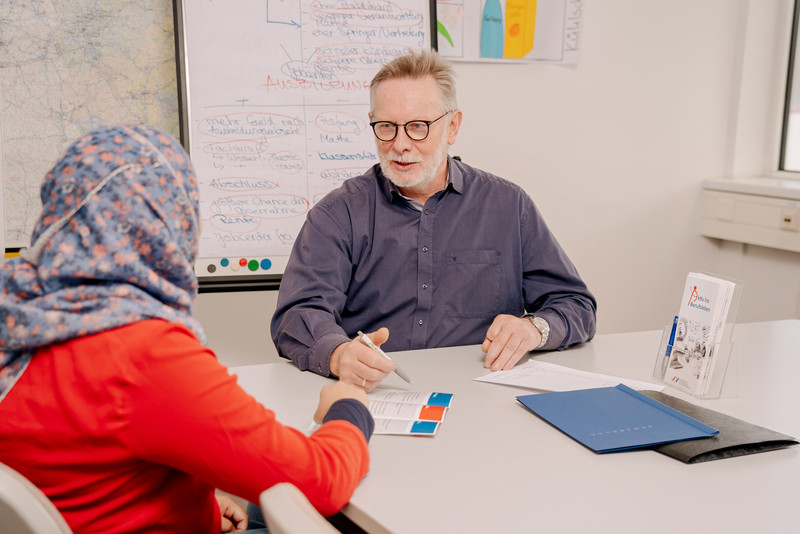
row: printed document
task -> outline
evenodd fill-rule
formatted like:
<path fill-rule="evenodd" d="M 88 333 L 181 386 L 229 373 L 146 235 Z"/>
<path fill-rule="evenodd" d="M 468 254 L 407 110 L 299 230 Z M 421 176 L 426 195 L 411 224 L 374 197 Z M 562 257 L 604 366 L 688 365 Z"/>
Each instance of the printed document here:
<path fill-rule="evenodd" d="M 605 387 L 613 387 L 621 383 L 635 390 L 647 390 L 662 391 L 664 386 L 651 383 L 573 369 L 560 365 L 535 360 L 531 360 L 506 371 L 497 371 L 473 379 L 478 381 L 522 387 L 546 391 L 566 391 Z"/>

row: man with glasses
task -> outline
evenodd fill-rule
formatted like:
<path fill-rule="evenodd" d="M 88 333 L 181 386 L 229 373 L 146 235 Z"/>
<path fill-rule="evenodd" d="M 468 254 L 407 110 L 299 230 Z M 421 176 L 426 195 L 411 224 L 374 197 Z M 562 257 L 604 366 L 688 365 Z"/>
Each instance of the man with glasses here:
<path fill-rule="evenodd" d="M 454 72 L 435 50 L 403 55 L 384 66 L 372 80 L 370 90 L 370 118 L 380 163 L 327 195 L 309 211 L 305 225 L 298 235 L 282 280 L 277 309 L 271 323 L 272 336 L 280 355 L 292 359 L 300 368 L 353 383 L 371 392 L 396 366 L 355 336 L 359 331 L 370 332 L 371 340 L 389 351 L 482 343 L 485 367 L 495 370 L 512 368 L 529 350 L 558 350 L 589 340 L 594 335 L 596 302 L 564 251 L 560 247 L 528 195 L 517 185 L 448 157 L 448 146 L 454 143 L 463 117 L 456 103 Z"/>

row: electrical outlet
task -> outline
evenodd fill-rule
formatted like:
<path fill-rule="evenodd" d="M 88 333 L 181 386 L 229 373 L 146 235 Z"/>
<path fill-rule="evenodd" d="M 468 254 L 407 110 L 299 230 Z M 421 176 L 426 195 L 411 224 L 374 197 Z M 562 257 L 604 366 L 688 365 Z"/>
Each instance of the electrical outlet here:
<path fill-rule="evenodd" d="M 782 209 L 780 216 L 780 228 L 784 230 L 795 231 L 800 232 L 800 211 L 792 209 Z"/>

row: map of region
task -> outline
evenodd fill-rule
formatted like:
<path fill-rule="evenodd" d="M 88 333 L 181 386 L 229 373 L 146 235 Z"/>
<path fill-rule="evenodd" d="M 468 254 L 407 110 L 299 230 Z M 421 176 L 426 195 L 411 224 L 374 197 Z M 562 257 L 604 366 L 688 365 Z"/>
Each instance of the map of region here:
<path fill-rule="evenodd" d="M 33 226 L 41 210 L 39 191 L 42 180 L 63 150 L 80 135 L 99 125 L 121 123 L 144 123 L 179 137 L 178 101 L 172 2 L 160 0 L 5 0 L 0 5 L 0 148 L 6 247 L 28 247 Z"/>

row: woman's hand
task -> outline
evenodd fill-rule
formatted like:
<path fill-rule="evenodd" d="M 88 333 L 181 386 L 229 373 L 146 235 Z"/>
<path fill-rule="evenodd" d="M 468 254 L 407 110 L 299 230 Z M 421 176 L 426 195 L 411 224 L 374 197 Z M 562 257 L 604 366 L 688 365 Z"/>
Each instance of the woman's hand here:
<path fill-rule="evenodd" d="M 226 533 L 246 530 L 248 525 L 248 516 L 245 510 L 227 495 L 215 494 L 221 517 L 221 532 Z"/>
<path fill-rule="evenodd" d="M 317 424 L 321 424 L 331 405 L 338 400 L 343 399 L 350 398 L 358 400 L 368 408 L 369 402 L 366 393 L 362 388 L 343 382 L 340 380 L 332 384 L 324 386 L 320 393 L 320 399 L 318 407 L 314 416 L 314 420 Z"/>

